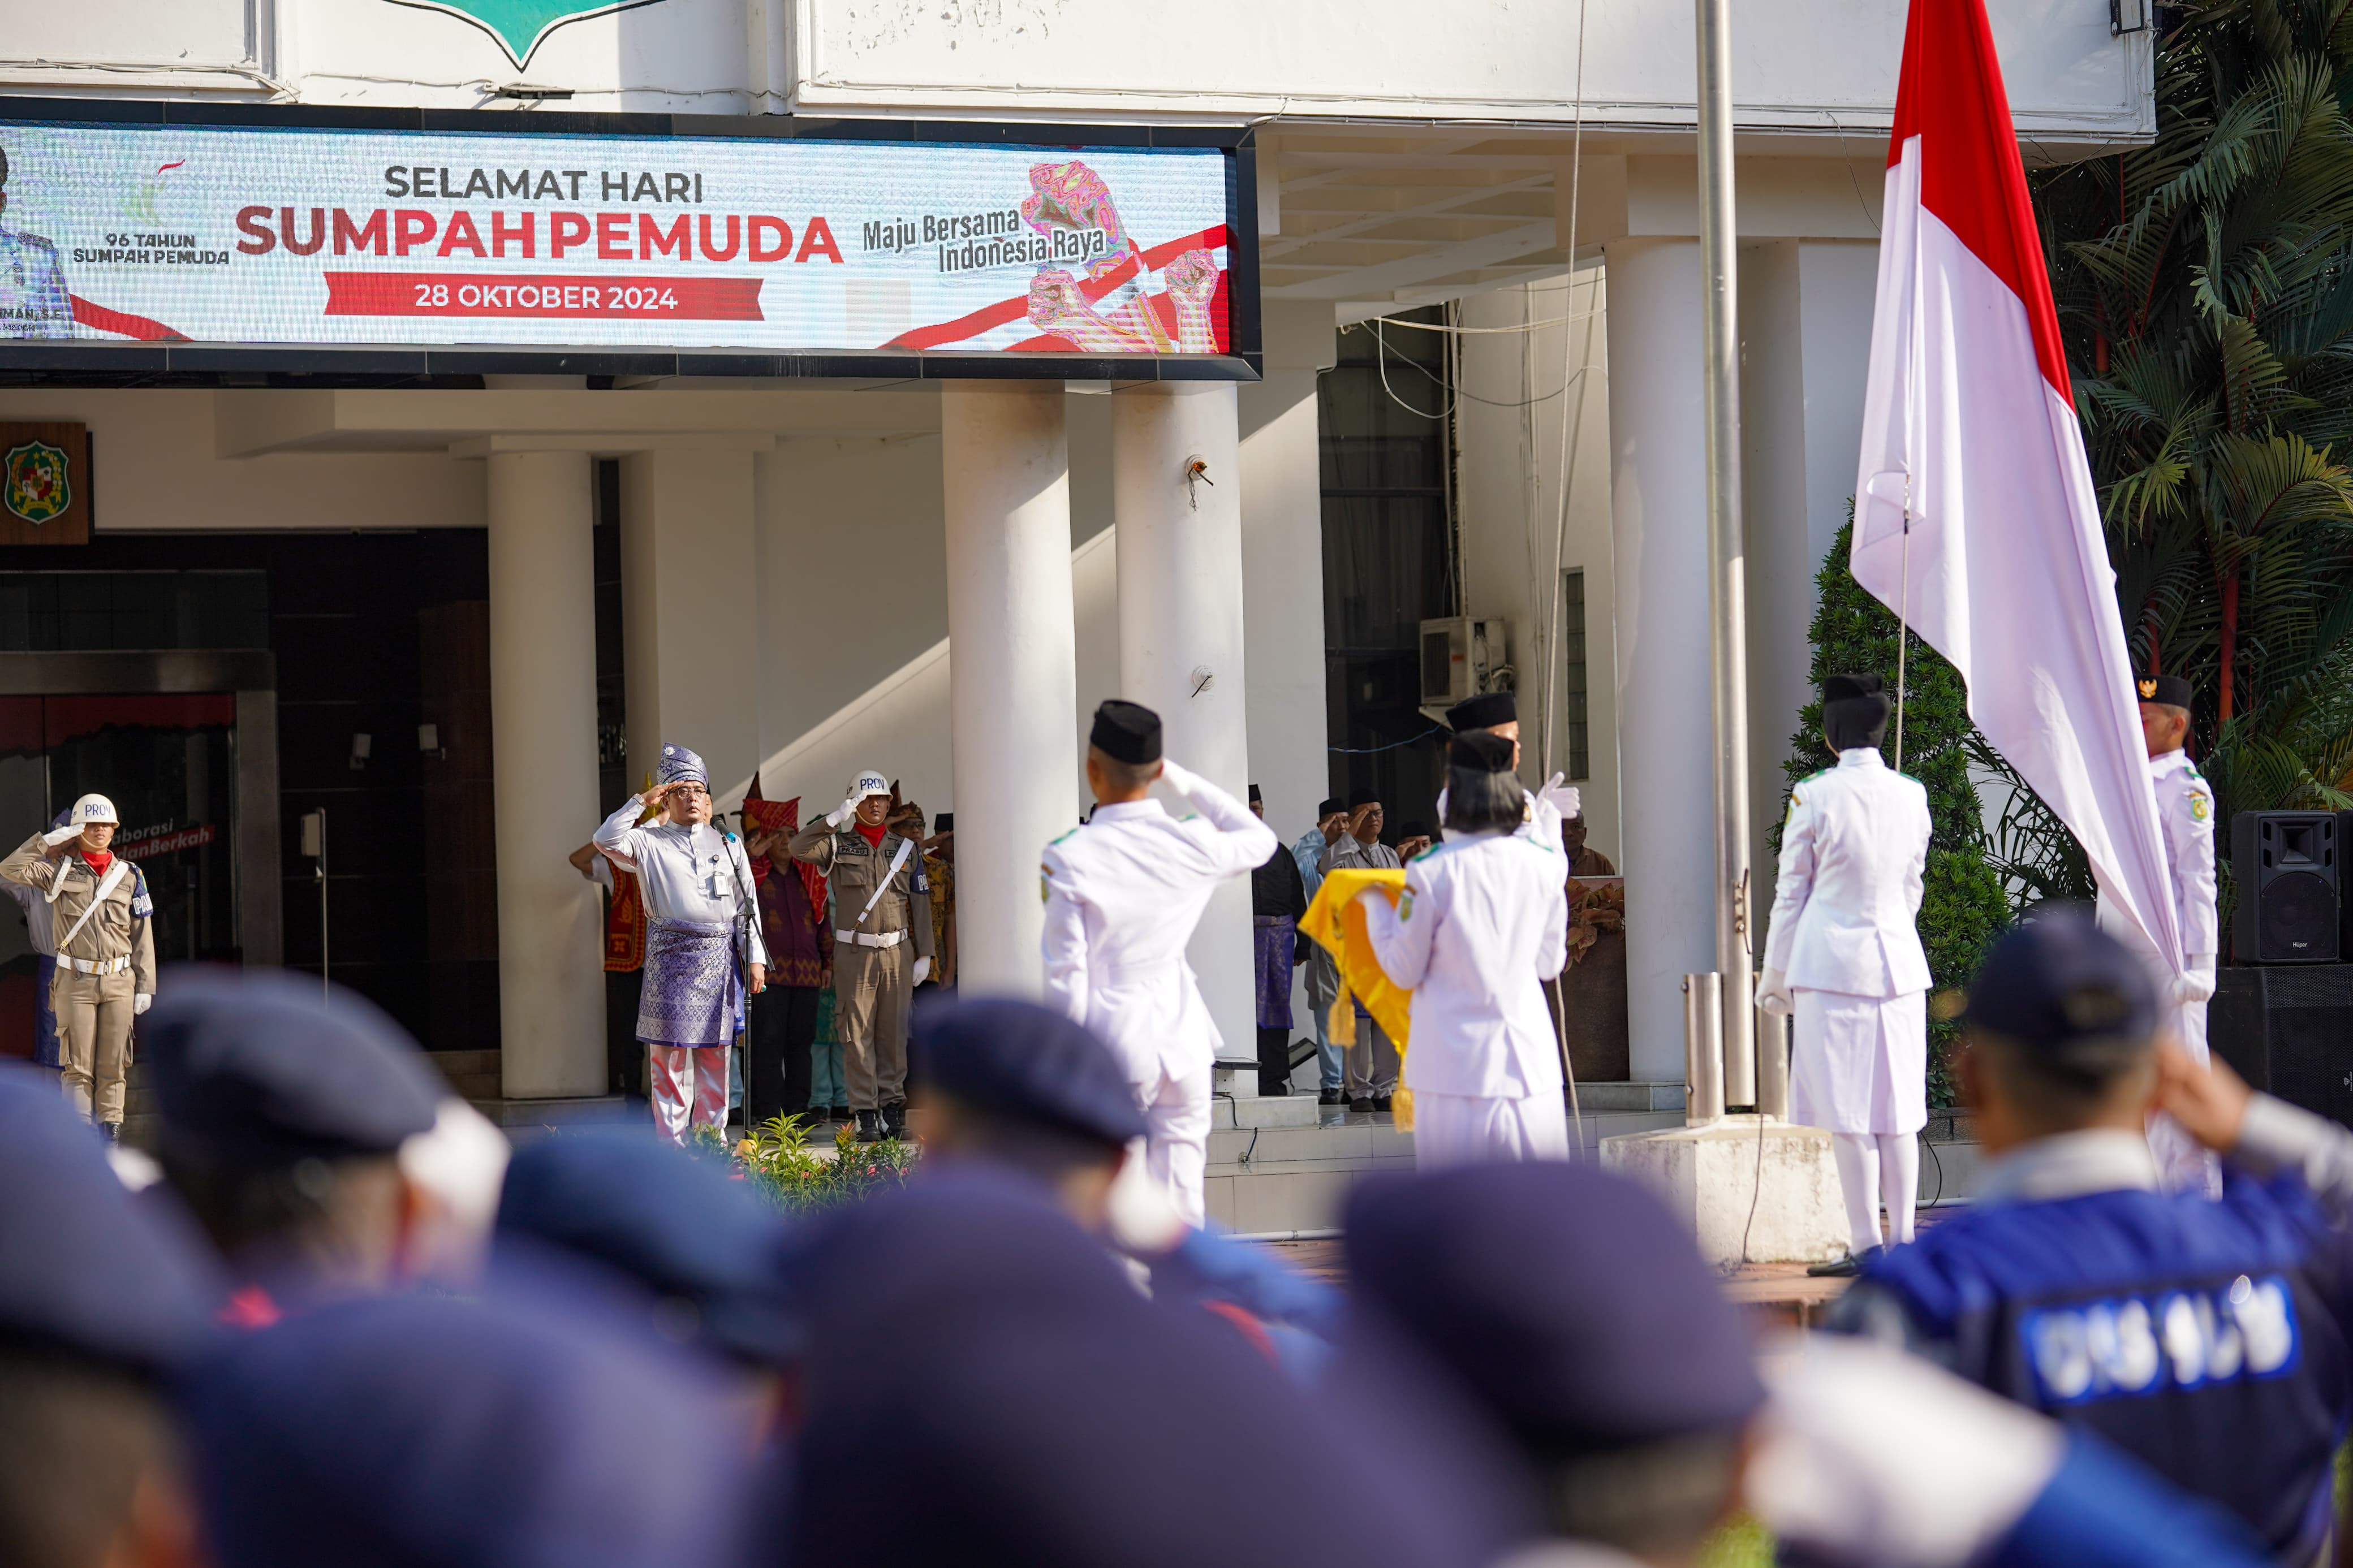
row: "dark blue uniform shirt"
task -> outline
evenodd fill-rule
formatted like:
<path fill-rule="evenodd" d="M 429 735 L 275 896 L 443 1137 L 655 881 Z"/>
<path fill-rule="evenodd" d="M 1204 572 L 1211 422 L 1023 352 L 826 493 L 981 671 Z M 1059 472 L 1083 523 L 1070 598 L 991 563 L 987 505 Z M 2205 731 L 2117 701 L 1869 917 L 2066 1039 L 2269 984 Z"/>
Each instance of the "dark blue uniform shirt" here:
<path fill-rule="evenodd" d="M 2353 1401 L 2346 1323 L 2353 1297 L 2353 1250 L 2333 1215 L 2293 1173 L 2267 1181 L 2232 1169 L 2220 1202 L 2134 1186 L 1983 1203 L 1877 1258 L 1831 1316 L 1831 1329 L 1897 1341 L 1995 1392 L 2107 1439 L 2187 1490 L 2213 1499 L 2243 1519 L 2284 1563 L 2309 1561 L 2330 1525 L 2332 1465 Z"/>

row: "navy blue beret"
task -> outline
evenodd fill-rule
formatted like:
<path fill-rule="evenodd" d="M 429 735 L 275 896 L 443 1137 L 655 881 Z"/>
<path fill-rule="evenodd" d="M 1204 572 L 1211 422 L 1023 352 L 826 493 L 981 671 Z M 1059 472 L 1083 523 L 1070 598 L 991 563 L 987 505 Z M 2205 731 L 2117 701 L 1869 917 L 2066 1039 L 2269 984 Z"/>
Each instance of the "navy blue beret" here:
<path fill-rule="evenodd" d="M 801 1439 L 775 1489 L 796 1499 L 790 1531 L 765 1561 L 793 1563 L 864 1562 L 878 1552 L 902 1563 L 1021 1563 L 1032 1568 L 1296 1568 L 1297 1563 L 1345 1563 L 1369 1568 L 1442 1562 L 1436 1528 L 1386 1485 L 1388 1458 L 1365 1451 L 1264 1358 L 1205 1310 L 1145 1300 L 1103 1248 L 1024 1183 L 942 1173 L 839 1216 L 812 1252 L 811 1370 Z M 1302 1506 L 1298 1499 L 1380 1499 L 1380 1507 Z"/>
<path fill-rule="evenodd" d="M 944 999 L 917 1010 L 910 1047 L 919 1079 L 982 1111 L 1090 1137 L 1118 1147 L 1146 1133 L 1145 1122 L 1126 1074 L 1109 1047 L 1095 1033 L 1060 1012 L 1022 999 Z"/>
<path fill-rule="evenodd" d="M 165 972 L 140 1034 L 161 1116 L 164 1151 L 233 1165 L 274 1169 L 304 1159 L 385 1155 L 434 1125 L 438 1104 L 450 1093 L 412 1038 L 371 1002 L 338 987 L 328 1000 L 316 982 L 281 972 L 185 967 Z"/>
<path fill-rule="evenodd" d="M 505 1255 L 519 1238 L 622 1279 L 665 1331 L 743 1362 L 771 1366 L 795 1352 L 798 1335 L 784 1302 L 778 1263 L 784 1219 L 778 1211 L 714 1163 L 669 1143 L 648 1129 L 598 1128 L 546 1136 L 518 1150 L 507 1167 L 498 1217 L 498 1247 Z"/>
<path fill-rule="evenodd" d="M 1469 1390 L 1520 1444 L 1540 1454 L 1567 1457 L 1739 1426 L 1760 1406 L 1765 1394 L 1752 1364 L 1750 1337 L 1684 1228 L 1647 1189 L 1582 1163 L 1534 1162 L 1472 1166 L 1360 1184 L 1346 1206 L 1345 1248 L 1356 1293 Z"/>
<path fill-rule="evenodd" d="M 136 1200 L 118 1180 L 98 1134 L 63 1102 L 53 1085 L 20 1068 L 0 1072 L 0 1342 L 72 1355 L 144 1375 L 169 1373 L 205 1342 L 222 1290 L 213 1263 L 164 1195 Z"/>
<path fill-rule="evenodd" d="M 2050 906 L 1993 944 L 1968 988 L 1965 1018 L 1968 1024 L 2020 1043 L 2058 1065 L 2093 1066 L 2147 1048 L 2158 1025 L 2158 1006 L 2153 984 L 2143 963 L 2119 941 L 2098 928 L 2093 910 L 2082 905 Z"/>
<path fill-rule="evenodd" d="M 219 1561 L 247 1568 L 627 1568 L 734 1561 L 748 1467 L 721 1380 L 687 1358 L 620 1334 L 554 1300 L 493 1295 L 472 1300 L 411 1295 L 334 1305 L 240 1339 L 191 1379 L 184 1398 L 205 1530 Z"/>

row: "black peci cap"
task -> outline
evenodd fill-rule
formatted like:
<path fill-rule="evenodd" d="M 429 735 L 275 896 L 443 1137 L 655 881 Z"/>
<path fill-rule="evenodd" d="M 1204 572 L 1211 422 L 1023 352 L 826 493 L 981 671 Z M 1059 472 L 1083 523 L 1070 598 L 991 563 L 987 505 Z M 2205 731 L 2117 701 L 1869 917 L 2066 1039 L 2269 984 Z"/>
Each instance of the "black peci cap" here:
<path fill-rule="evenodd" d="M 1517 720 L 1515 696 L 1511 690 L 1480 694 L 1458 702 L 1446 711 L 1447 727 L 1457 732 L 1482 730 Z"/>
<path fill-rule="evenodd" d="M 1884 692 L 1884 679 L 1876 673 L 1861 674 L 1834 674 L 1825 679 L 1820 696 L 1825 703 L 1858 698 L 1878 696 Z"/>
<path fill-rule="evenodd" d="M 1248 802 L 1262 804 L 1262 797 L 1260 786 L 1253 783 L 1248 785 L 1247 797 Z"/>
<path fill-rule="evenodd" d="M 2138 700 L 2186 709 L 2192 705 L 2193 689 L 2189 681 L 2178 677 L 2161 675 L 2141 679 L 2136 686 Z"/>
<path fill-rule="evenodd" d="M 1965 1023 L 2012 1041 L 2060 1069 L 2104 1076 L 2149 1050 L 2159 1015 L 2155 987 L 2144 965 L 2119 940 L 2100 930 L 2091 910 L 2083 905 L 2052 906 L 1996 942 L 1968 987 Z"/>
<path fill-rule="evenodd" d="M 1498 773 L 1512 771 L 1514 744 L 1507 739 L 1480 731 L 1456 734 L 1449 743 L 1449 767 L 1469 773 Z"/>
<path fill-rule="evenodd" d="M 1381 803 L 1379 791 L 1369 788 L 1361 788 L 1352 791 L 1348 797 L 1346 809 L 1353 812 L 1364 806 Z"/>
<path fill-rule="evenodd" d="M 954 816 L 952 812 L 941 812 L 934 817 L 933 829 L 934 836 L 944 836 L 953 832 Z"/>
<path fill-rule="evenodd" d="M 1338 797 L 1329 797 L 1321 802 L 1318 808 L 1317 816 L 1319 821 L 1334 814 L 1345 809 L 1345 803 Z"/>
<path fill-rule="evenodd" d="M 1162 760 L 1162 723 L 1158 714 L 1142 705 L 1119 700 L 1108 700 L 1101 704 L 1095 713 L 1090 735 L 1090 743 L 1114 760 L 1133 765 L 1145 765 Z"/>

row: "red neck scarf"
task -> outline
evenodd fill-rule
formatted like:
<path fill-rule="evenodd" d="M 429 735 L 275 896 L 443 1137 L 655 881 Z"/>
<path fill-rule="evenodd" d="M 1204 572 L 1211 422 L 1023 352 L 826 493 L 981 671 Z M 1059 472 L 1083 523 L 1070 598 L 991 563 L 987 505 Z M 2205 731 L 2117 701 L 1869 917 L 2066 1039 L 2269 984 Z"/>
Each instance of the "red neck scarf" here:
<path fill-rule="evenodd" d="M 103 876 L 111 865 L 113 858 L 111 851 L 96 851 L 81 850 L 81 857 L 93 873 Z"/>
<path fill-rule="evenodd" d="M 875 848 L 879 849 L 889 830 L 888 824 L 870 826 L 860 821 L 854 823 L 855 830 Z"/>

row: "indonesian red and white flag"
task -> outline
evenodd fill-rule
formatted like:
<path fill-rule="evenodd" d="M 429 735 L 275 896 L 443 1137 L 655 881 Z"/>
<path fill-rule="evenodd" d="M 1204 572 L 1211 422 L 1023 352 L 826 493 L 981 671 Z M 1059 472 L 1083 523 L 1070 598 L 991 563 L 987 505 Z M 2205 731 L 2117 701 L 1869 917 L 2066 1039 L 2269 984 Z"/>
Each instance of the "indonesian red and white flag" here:
<path fill-rule="evenodd" d="M 2179 973 L 2182 958 L 2128 653 L 2037 232 L 1983 0 L 1912 0 L 1890 148 L 1852 559 L 1853 577 L 1956 666 L 1967 683 L 1971 719 L 2082 843 L 2106 905 L 2138 928 L 2148 950 Z"/>

